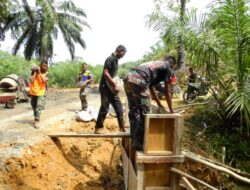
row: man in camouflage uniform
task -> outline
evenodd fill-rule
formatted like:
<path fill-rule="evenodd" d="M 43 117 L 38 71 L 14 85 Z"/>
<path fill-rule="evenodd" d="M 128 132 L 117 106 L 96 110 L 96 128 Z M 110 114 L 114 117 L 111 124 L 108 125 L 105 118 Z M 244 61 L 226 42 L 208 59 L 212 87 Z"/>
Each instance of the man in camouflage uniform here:
<path fill-rule="evenodd" d="M 130 131 L 132 140 L 132 146 L 137 150 L 143 150 L 144 132 L 144 128 L 145 114 L 149 112 L 150 98 L 150 94 L 154 99 L 159 107 L 163 109 L 163 107 L 155 91 L 154 86 L 163 80 L 165 85 L 166 91 L 166 99 L 170 112 L 173 113 L 172 103 L 172 99 L 170 87 L 170 78 L 174 73 L 173 69 L 176 65 L 176 61 L 174 57 L 168 56 L 162 61 L 147 62 L 132 69 L 124 79 L 124 88 L 127 96 L 129 108 Z"/>

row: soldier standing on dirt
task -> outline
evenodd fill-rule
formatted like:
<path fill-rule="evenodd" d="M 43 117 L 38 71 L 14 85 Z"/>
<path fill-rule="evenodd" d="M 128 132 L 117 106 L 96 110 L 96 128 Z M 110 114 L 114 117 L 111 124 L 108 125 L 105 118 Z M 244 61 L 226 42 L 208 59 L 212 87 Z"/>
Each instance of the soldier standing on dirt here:
<path fill-rule="evenodd" d="M 47 61 L 42 61 L 39 66 L 35 66 L 30 70 L 32 71 L 31 74 L 30 93 L 29 91 L 31 98 L 31 105 L 33 109 L 34 115 L 34 126 L 35 128 L 39 128 L 39 124 L 41 112 L 41 110 L 43 110 L 45 106 L 45 94 L 47 87 L 48 78 L 47 77 L 48 65 Z"/>
<path fill-rule="evenodd" d="M 95 133 L 103 133 L 105 132 L 103 124 L 109 108 L 110 103 L 113 107 L 116 113 L 119 126 L 121 132 L 125 131 L 124 127 L 123 110 L 121 101 L 118 95 L 119 90 L 120 90 L 117 85 L 113 79 L 117 74 L 118 66 L 118 60 L 124 56 L 126 52 L 126 48 L 122 45 L 120 45 L 116 48 L 115 52 L 110 55 L 106 60 L 104 64 L 104 67 L 101 79 L 99 86 L 99 91 L 101 95 L 101 105 L 98 116 L 95 128 Z"/>
<path fill-rule="evenodd" d="M 86 98 L 88 91 L 88 86 L 92 81 L 93 77 L 91 72 L 88 70 L 87 69 L 87 65 L 88 64 L 84 63 L 82 65 L 82 71 L 83 72 L 79 73 L 79 81 L 78 85 L 80 88 L 80 92 L 79 96 L 81 101 L 81 106 L 82 110 L 83 110 L 87 111 L 86 110 L 88 106 L 87 100 Z"/>
<path fill-rule="evenodd" d="M 174 57 L 168 56 L 162 61 L 157 61 L 144 63 L 130 70 L 124 79 L 124 88 L 127 96 L 129 108 L 129 112 L 130 130 L 132 141 L 132 146 L 137 150 L 142 150 L 143 146 L 144 136 L 144 126 L 145 114 L 149 112 L 150 108 L 149 109 L 150 103 L 150 95 L 153 97 L 159 107 L 163 109 L 163 107 L 155 91 L 154 86 L 163 80 L 166 90 L 166 99 L 170 112 L 173 113 L 172 103 L 172 99 L 170 85 L 170 79 L 172 75 L 173 77 L 174 72 L 173 70 L 176 65 L 176 61 Z"/>

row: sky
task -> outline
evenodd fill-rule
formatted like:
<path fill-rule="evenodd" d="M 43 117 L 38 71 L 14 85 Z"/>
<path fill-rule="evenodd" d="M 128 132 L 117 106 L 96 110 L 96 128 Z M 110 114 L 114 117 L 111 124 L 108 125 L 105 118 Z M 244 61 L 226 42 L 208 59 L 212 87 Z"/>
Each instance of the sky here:
<path fill-rule="evenodd" d="M 123 44 L 127 49 L 127 54 L 118 62 L 123 63 L 136 60 L 141 59 L 146 52 L 150 52 L 150 48 L 160 40 L 158 32 L 152 31 L 152 29 L 147 28 L 145 24 L 146 20 L 146 15 L 149 15 L 154 10 L 154 0 L 73 0 L 78 7 L 83 8 L 87 16 L 86 20 L 91 27 L 91 29 L 85 28 L 82 33 L 82 37 L 86 43 L 86 49 L 84 49 L 78 45 L 76 45 L 76 49 L 75 56 L 88 63 L 94 65 L 99 64 L 103 64 L 106 58 L 113 52 L 118 45 Z M 70 55 L 65 44 L 61 36 L 55 41 L 54 50 L 53 62 L 70 60 Z M 0 49 L 11 52 L 14 42 L 8 38 L 2 43 Z M 205 6 L 210 0 L 206 1 L 196 0 L 192 0 L 188 5 L 201 9 L 205 7 Z"/>

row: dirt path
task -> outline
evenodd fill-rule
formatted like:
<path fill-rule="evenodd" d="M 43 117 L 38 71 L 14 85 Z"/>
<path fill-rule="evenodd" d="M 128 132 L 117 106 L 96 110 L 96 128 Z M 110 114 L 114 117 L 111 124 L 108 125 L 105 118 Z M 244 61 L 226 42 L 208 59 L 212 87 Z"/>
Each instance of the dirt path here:
<path fill-rule="evenodd" d="M 78 110 L 79 112 L 80 105 L 80 101 L 78 97 L 78 89 L 68 89 L 62 90 L 50 89 L 47 95 L 46 108 L 42 113 L 40 129 L 36 130 L 33 126 L 33 114 L 30 103 L 26 103 L 18 104 L 15 109 L 4 109 L 0 110 L 0 142 L 2 147 L 10 147 L 8 148 L 0 148 L 0 157 L 19 156 L 21 152 L 20 152 L 27 144 L 31 145 L 37 143 L 43 139 L 45 134 L 52 131 L 64 130 L 63 126 L 56 126 L 55 123 L 59 121 L 64 121 L 64 124 L 73 118 Z M 89 104 L 98 109 L 99 107 L 99 95 L 95 90 L 89 94 Z M 15 147 L 13 150 L 13 145 Z"/>

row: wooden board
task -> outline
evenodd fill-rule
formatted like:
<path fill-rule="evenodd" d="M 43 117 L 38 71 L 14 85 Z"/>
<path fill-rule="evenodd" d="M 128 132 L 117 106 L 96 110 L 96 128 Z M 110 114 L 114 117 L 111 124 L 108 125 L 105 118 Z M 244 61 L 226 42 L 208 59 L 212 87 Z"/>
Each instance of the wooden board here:
<path fill-rule="evenodd" d="M 166 188 L 170 187 L 170 168 L 171 164 L 165 163 L 163 164 L 144 164 L 144 180 L 145 188 L 156 187 L 161 187 Z"/>
<path fill-rule="evenodd" d="M 146 187 L 145 190 L 173 190 L 171 188 L 167 187 Z"/>
<path fill-rule="evenodd" d="M 136 151 L 136 162 L 137 164 L 142 163 L 157 163 L 155 164 L 162 163 L 183 163 L 184 161 L 184 155 L 165 156 L 146 155 L 141 151 Z"/>
<path fill-rule="evenodd" d="M 131 161 L 129 159 L 129 167 L 128 165 L 129 169 L 129 183 L 128 190 L 137 190 L 137 178 L 136 173 L 134 169 Z"/>
<path fill-rule="evenodd" d="M 128 189 L 129 183 L 129 159 L 125 150 L 123 147 L 124 146 L 121 146 L 122 154 L 123 171 L 123 178 L 125 189 L 126 190 Z"/>
<path fill-rule="evenodd" d="M 77 137 L 75 138 L 79 137 L 92 138 L 130 138 L 130 133 L 125 132 L 121 132 L 113 133 L 113 132 L 102 134 L 96 134 L 93 132 L 84 132 L 80 133 L 70 132 L 64 133 L 66 132 L 63 132 L 59 133 L 52 133 L 47 135 L 52 138 L 59 137 Z"/>
<path fill-rule="evenodd" d="M 178 155 L 181 154 L 182 148 L 182 141 L 183 131 L 184 125 L 184 121 L 183 117 L 178 117 L 175 122 L 175 132 L 174 136 L 175 136 L 173 147 L 174 147 L 173 149 L 173 153 L 174 155 Z"/>

